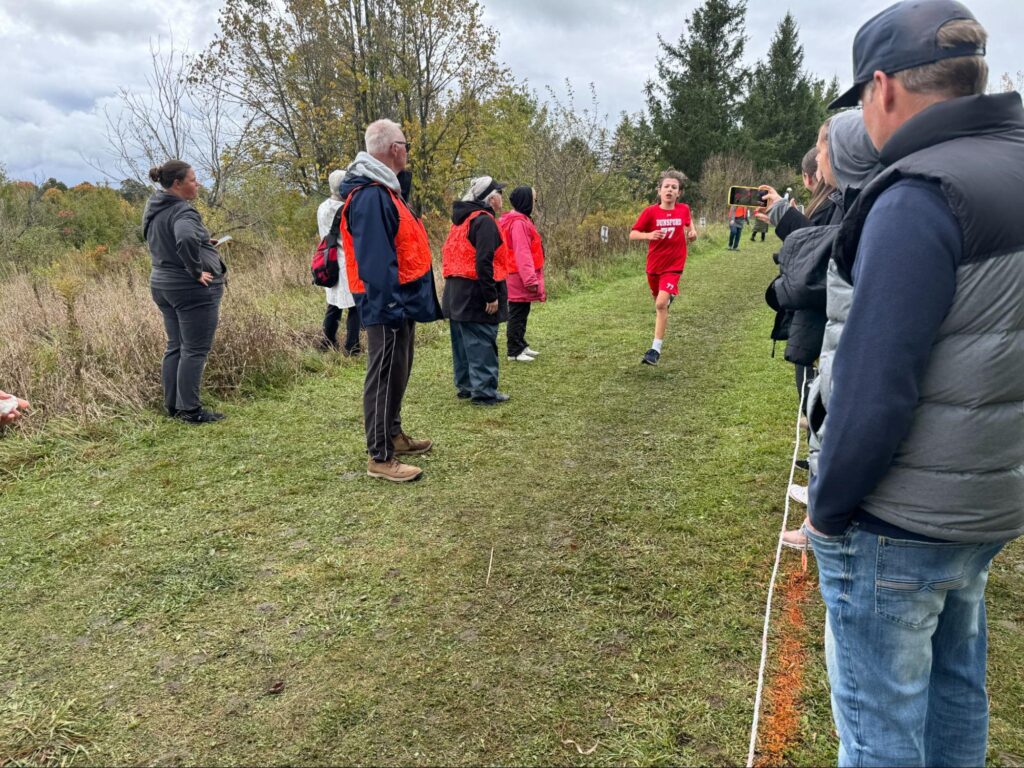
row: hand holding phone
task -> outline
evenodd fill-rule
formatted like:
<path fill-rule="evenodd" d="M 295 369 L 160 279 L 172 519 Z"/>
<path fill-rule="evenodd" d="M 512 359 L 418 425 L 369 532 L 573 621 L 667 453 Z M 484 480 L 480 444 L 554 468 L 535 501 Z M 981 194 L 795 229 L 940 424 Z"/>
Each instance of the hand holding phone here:
<path fill-rule="evenodd" d="M 765 204 L 762 192 L 763 187 L 732 186 L 729 190 L 728 204 L 731 206 L 758 207 L 763 207 Z"/>

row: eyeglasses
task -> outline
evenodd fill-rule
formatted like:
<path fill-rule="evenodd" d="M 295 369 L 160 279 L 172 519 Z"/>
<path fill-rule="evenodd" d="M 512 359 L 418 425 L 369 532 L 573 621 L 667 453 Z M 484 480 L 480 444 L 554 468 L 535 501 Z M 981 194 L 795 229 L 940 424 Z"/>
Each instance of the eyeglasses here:
<path fill-rule="evenodd" d="M 392 142 L 392 146 L 396 145 L 400 145 L 404 146 L 405 150 L 408 152 L 411 148 L 412 144 L 410 142 L 400 141 L 395 141 L 397 142 Z"/>

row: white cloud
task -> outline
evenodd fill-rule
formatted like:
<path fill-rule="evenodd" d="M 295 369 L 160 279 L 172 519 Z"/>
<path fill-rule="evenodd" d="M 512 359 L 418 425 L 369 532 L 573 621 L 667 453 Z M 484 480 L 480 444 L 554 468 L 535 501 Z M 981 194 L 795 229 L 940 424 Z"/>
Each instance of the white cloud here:
<path fill-rule="evenodd" d="M 0 160 L 11 177 L 33 179 L 55 176 L 71 183 L 104 178 L 82 158 L 103 158 L 106 148 L 104 106 L 116 107 L 119 88 L 146 89 L 145 78 L 149 70 L 151 42 L 166 46 L 172 34 L 177 47 L 187 42 L 191 51 L 201 50 L 215 34 L 218 0 L 0 0 L 0 71 L 4 72 L 4 87 L 0 91 L 0 130 L 5 139 L 0 147 Z"/>
<path fill-rule="evenodd" d="M 156 7 L 137 3 L 122 3 L 116 4 L 102 0 L 34 0 L 20 3 L 16 0 L 5 4 L 13 22 L 22 24 L 28 29 L 46 34 L 52 38 L 77 40 L 88 43 L 98 42 L 102 37 L 115 38 L 132 38 L 150 33 L 159 26 L 161 19 Z"/>

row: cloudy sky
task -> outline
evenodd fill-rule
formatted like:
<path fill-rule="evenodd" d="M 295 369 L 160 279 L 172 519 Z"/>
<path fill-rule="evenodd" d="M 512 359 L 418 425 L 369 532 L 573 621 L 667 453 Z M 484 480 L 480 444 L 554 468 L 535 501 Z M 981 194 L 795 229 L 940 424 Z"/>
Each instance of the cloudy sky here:
<path fill-rule="evenodd" d="M 11 177 L 34 180 L 55 176 L 70 183 L 104 178 L 88 161 L 105 165 L 105 109 L 115 109 L 119 88 L 144 89 L 152 40 L 173 35 L 176 47 L 186 43 L 192 51 L 201 51 L 214 35 L 221 0 L 0 0 L 0 161 Z M 500 57 L 518 78 L 540 92 L 548 85 L 561 94 L 567 77 L 584 99 L 589 83 L 594 83 L 602 110 L 614 118 L 621 111 L 633 112 L 643 108 L 642 84 L 654 75 L 658 33 L 674 43 L 699 0 L 682 0 L 673 4 L 640 0 L 483 0 L 487 22 L 500 31 Z M 807 69 L 825 78 L 837 75 L 843 88 L 851 79 L 850 49 L 855 31 L 862 22 L 889 4 L 890 0 L 845 3 L 817 0 L 791 0 L 787 3 L 750 0 L 747 17 L 747 64 L 765 56 L 774 29 L 788 8 L 798 21 Z M 1014 52 L 1024 30 L 1024 0 L 968 0 L 968 4 L 990 33 L 988 56 L 994 82 L 1001 73 L 1024 71 L 1024 56 Z"/>

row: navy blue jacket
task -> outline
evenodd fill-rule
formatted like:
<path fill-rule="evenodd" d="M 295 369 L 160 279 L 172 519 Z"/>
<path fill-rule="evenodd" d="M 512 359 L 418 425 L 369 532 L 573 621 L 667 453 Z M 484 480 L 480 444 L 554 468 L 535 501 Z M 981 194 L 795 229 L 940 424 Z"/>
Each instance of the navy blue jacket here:
<path fill-rule="evenodd" d="M 398 277 L 398 261 L 394 243 L 399 224 L 398 212 L 387 190 L 367 177 L 356 176 L 345 179 L 339 192 L 344 200 L 356 193 L 346 211 L 347 225 L 352 236 L 359 275 L 365 286 L 365 293 L 355 295 L 363 327 L 382 325 L 397 328 L 406 321 L 431 322 L 441 317 L 432 270 L 419 279 L 401 286 Z"/>

